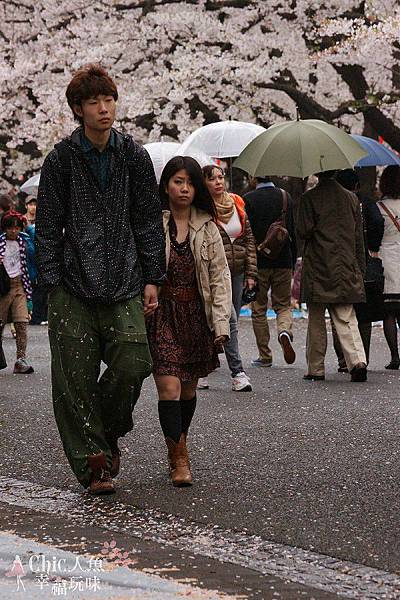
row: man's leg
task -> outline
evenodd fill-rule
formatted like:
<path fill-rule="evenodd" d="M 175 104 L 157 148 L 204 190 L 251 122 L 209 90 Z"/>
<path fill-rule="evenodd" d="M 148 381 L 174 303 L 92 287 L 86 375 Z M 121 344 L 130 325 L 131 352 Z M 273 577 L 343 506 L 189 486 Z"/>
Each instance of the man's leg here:
<path fill-rule="evenodd" d="M 347 366 L 350 372 L 356 366 L 362 364 L 366 365 L 367 361 L 361 337 L 358 326 L 355 310 L 353 304 L 330 304 L 329 310 L 336 328 L 337 332 L 343 351 Z"/>
<path fill-rule="evenodd" d="M 278 338 L 283 350 L 285 360 L 288 364 L 292 364 L 295 360 L 296 355 L 291 345 L 293 338 L 293 322 L 291 302 L 291 285 L 292 273 L 291 269 L 273 269 L 271 279 L 271 293 L 272 307 L 277 315 L 277 322 Z"/>
<path fill-rule="evenodd" d="M 325 305 L 320 303 L 308 303 L 308 323 L 306 347 L 306 356 L 308 367 L 308 375 L 312 375 L 320 377 L 325 375 L 324 363 L 327 346 L 327 336 L 325 318 Z"/>
<path fill-rule="evenodd" d="M 348 371 L 342 348 L 337 333 L 332 317 L 330 317 L 332 336 L 334 350 L 336 354 L 338 361 L 338 372 L 346 372 Z"/>
<path fill-rule="evenodd" d="M 113 444 L 133 428 L 132 412 L 139 397 L 144 379 L 150 375 L 152 370 L 152 361 L 148 345 L 141 298 L 137 296 L 130 300 L 113 305 L 99 308 L 101 335 L 104 344 L 102 354 L 102 359 L 108 367 L 99 381 L 101 392 L 101 405 L 102 419 L 107 440 Z"/>
<path fill-rule="evenodd" d="M 258 279 L 259 289 L 256 300 L 251 304 L 252 316 L 252 323 L 258 349 L 260 359 L 266 363 L 272 363 L 272 353 L 269 345 L 270 335 L 268 321 L 266 316 L 266 312 L 268 308 L 268 293 L 270 285 L 271 269 L 260 269 L 258 272 Z"/>
<path fill-rule="evenodd" d="M 111 452 L 106 439 L 101 414 L 101 396 L 98 380 L 100 369 L 101 356 L 100 337 L 97 325 L 96 306 L 89 307 L 59 286 L 49 296 L 49 335 L 51 352 L 52 389 L 54 413 L 66 456 L 74 473 L 82 485 L 88 487 L 92 477 L 92 471 L 87 457 L 104 454 L 109 469 L 111 465 Z"/>

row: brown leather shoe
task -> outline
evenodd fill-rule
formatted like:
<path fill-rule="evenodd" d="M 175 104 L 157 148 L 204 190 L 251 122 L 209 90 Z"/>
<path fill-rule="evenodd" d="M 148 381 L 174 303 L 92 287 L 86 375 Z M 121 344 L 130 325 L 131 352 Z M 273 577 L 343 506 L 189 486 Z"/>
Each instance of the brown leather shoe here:
<path fill-rule="evenodd" d="M 186 445 L 186 437 L 184 433 L 182 433 L 178 443 L 170 438 L 165 438 L 168 449 L 168 457 L 171 481 L 175 487 L 182 487 L 191 486 L 193 483 L 188 453 Z"/>
<path fill-rule="evenodd" d="M 290 335 L 286 332 L 280 332 L 278 339 L 283 351 L 284 358 L 287 364 L 294 364 L 296 357 L 296 355 L 291 343 L 291 339 Z"/>
<path fill-rule="evenodd" d="M 367 381 L 367 365 L 364 363 L 358 363 L 358 364 L 354 366 L 350 373 L 351 373 L 351 382 L 363 382 Z"/>
<path fill-rule="evenodd" d="M 87 458 L 89 466 L 92 472 L 91 480 L 89 486 L 89 493 L 93 495 L 99 495 L 115 493 L 115 488 L 110 473 L 107 469 L 106 458 L 103 452 L 95 455 L 89 455 Z"/>
<path fill-rule="evenodd" d="M 112 456 L 112 464 L 110 472 L 112 478 L 114 478 L 118 476 L 120 468 L 120 460 L 121 452 L 118 446 L 117 440 L 113 441 L 108 441 L 111 450 Z"/>
<path fill-rule="evenodd" d="M 325 375 L 315 375 L 307 373 L 308 374 L 303 375 L 303 379 L 309 381 L 324 381 L 325 379 Z"/>

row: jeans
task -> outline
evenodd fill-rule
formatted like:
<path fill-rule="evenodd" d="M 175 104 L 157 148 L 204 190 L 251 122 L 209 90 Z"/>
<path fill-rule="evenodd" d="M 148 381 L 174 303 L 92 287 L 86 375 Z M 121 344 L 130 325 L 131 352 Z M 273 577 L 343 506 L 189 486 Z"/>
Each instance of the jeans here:
<path fill-rule="evenodd" d="M 230 323 L 230 339 L 224 344 L 224 348 L 227 361 L 232 377 L 234 377 L 240 372 L 244 372 L 242 360 L 239 352 L 238 333 L 238 323 L 241 306 L 241 302 L 243 287 L 244 273 L 232 276 L 232 305 Z"/>

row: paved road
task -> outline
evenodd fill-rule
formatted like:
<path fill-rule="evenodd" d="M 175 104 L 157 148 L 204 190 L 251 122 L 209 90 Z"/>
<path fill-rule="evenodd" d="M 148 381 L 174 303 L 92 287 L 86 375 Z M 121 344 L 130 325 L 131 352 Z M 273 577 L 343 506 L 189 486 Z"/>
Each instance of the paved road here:
<path fill-rule="evenodd" d="M 218 575 L 212 577 L 206 564 L 199 567 L 207 581 L 223 590 L 255 597 L 325 598 L 346 595 L 346 585 L 353 586 L 350 597 L 380 597 L 372 591 L 360 592 L 352 580 L 337 588 L 317 577 L 328 564 L 308 569 L 306 576 L 290 576 L 290 570 L 301 573 L 304 561 L 315 564 L 325 556 L 336 558 L 340 574 L 366 566 L 365 578 L 379 577 L 387 584 L 390 573 L 400 574 L 399 528 L 399 373 L 384 371 L 388 355 L 381 328 L 373 329 L 371 370 L 367 384 L 350 384 L 349 376 L 337 374 L 332 351 L 328 353 L 327 381 L 323 382 L 304 382 L 301 377 L 305 370 L 304 354 L 306 321 L 295 321 L 297 359 L 294 366 L 286 366 L 274 339 L 274 366 L 270 369 L 246 369 L 254 384 L 254 392 L 240 394 L 231 392 L 226 364 L 210 377 L 211 389 L 200 393 L 199 409 L 191 433 L 191 452 L 196 482 L 192 489 L 173 490 L 166 477 L 165 450 L 157 419 L 157 403 L 154 385 L 149 379 L 135 411 L 135 430 L 122 442 L 123 460 L 116 501 L 127 510 L 139 510 L 144 523 L 148 514 L 157 526 L 149 538 L 168 544 L 168 536 L 181 542 L 170 543 L 187 558 L 180 567 L 189 569 L 190 543 L 185 546 L 181 539 L 197 535 L 198 559 L 207 555 L 205 538 L 209 546 L 221 545 L 215 557 L 210 549 L 208 556 L 222 561 Z M 3 491 L 17 480 L 30 482 L 40 487 L 30 493 L 38 497 L 51 487 L 73 495 L 69 506 L 79 504 L 81 491 L 70 472 L 62 451 L 53 419 L 49 390 L 49 355 L 45 327 L 31 327 L 30 350 L 36 373 L 32 376 L 12 376 L 9 370 L 0 372 L 1 430 L 0 490 L 3 477 Z M 241 323 L 241 349 L 246 366 L 255 352 L 250 321 L 244 318 Z M 168 531 L 168 518 L 198 530 L 179 536 Z M 228 566 L 235 562 L 243 567 L 237 585 Z M 266 540 L 275 559 L 266 569 Z M 16 515 L 26 503 L 18 494 L 14 500 Z M 9 337 L 5 341 L 6 354 L 11 357 L 14 342 Z M 281 573 L 275 566 L 277 553 L 285 556 Z M 213 525 L 220 536 L 220 540 L 206 538 Z M 26 535 L 35 528 L 24 531 L 23 519 L 19 520 L 18 533 Z M 3 527 L 13 528 L 13 520 L 9 515 Z M 127 533 L 134 517 L 123 529 Z M 103 523 L 97 522 L 92 525 L 101 529 Z M 31 505 L 33 513 L 41 507 Z M 109 503 L 107 510 L 112 514 L 113 508 Z M 48 510 L 57 512 L 56 504 Z M 82 524 L 88 518 L 82 513 Z M 398 586 L 397 578 L 390 585 Z"/>

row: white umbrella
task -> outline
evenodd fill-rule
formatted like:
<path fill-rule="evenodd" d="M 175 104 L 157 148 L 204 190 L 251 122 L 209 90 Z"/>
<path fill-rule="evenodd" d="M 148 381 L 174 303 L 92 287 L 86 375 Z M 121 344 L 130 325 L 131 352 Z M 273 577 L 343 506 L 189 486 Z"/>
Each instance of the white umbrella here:
<path fill-rule="evenodd" d="M 152 161 L 157 181 L 159 183 L 162 172 L 167 162 L 175 156 L 189 156 L 195 159 L 200 165 L 202 167 L 208 164 L 216 164 L 213 160 L 203 152 L 195 148 L 187 152 L 182 152 L 182 147 L 179 143 L 173 142 L 154 142 L 143 145 L 148 152 Z"/>
<path fill-rule="evenodd" d="M 21 186 L 20 190 L 25 193 L 29 195 L 32 195 L 37 196 L 40 178 L 40 173 L 38 173 L 30 178 Z"/>
<path fill-rule="evenodd" d="M 261 126 L 245 122 L 228 120 L 209 124 L 199 128 L 190 135 L 181 146 L 180 151 L 183 155 L 187 155 L 192 151 L 197 149 L 202 151 L 211 157 L 222 158 L 234 157 L 238 156 L 247 145 L 255 138 L 267 130 Z"/>

